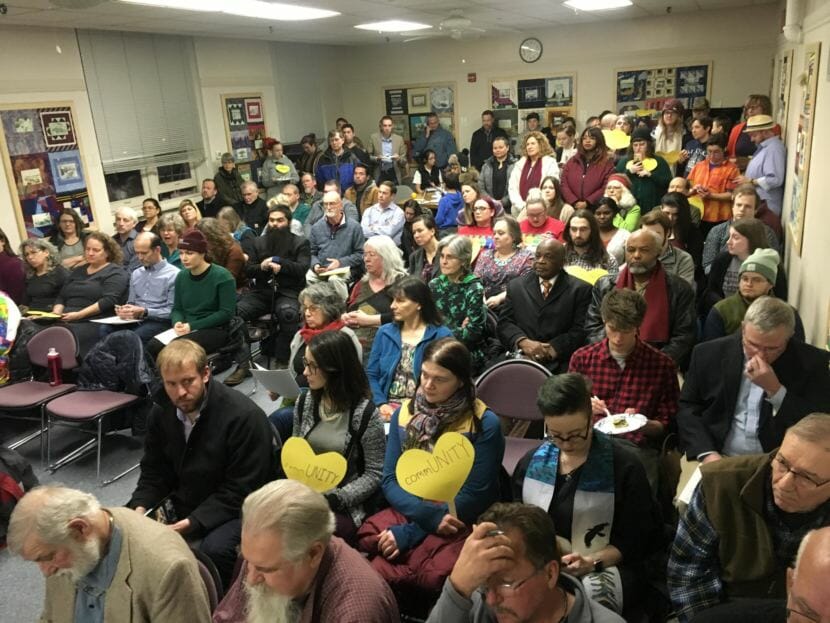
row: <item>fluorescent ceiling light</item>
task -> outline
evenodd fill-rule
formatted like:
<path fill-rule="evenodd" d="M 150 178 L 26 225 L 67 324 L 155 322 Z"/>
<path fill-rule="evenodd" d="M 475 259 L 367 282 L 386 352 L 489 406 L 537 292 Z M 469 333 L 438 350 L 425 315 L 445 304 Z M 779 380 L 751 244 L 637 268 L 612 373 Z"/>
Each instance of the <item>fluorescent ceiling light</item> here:
<path fill-rule="evenodd" d="M 430 25 L 414 22 L 399 20 L 389 20 L 357 25 L 353 28 L 381 32 L 408 32 L 432 28 Z"/>
<path fill-rule="evenodd" d="M 632 0 L 567 0 L 564 5 L 573 9 L 585 11 L 598 11 L 628 7 L 632 5 Z"/>
<path fill-rule="evenodd" d="M 119 0 L 122 2 L 166 8 L 206 12 L 219 12 L 227 14 L 264 19 L 286 21 L 297 21 L 319 19 L 339 15 L 339 12 L 301 6 L 269 2 L 262 0 Z"/>

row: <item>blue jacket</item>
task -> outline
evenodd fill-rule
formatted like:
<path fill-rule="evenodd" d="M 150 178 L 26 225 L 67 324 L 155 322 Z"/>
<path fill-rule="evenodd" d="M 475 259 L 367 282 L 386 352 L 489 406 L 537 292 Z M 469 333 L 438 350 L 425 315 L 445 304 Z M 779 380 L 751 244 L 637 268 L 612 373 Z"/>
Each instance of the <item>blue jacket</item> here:
<path fill-rule="evenodd" d="M 402 345 L 400 328 L 396 322 L 381 325 L 375 336 L 367 367 L 367 371 L 374 402 L 377 406 L 387 403 L 390 388 L 401 357 Z M 452 337 L 452 333 L 447 327 L 428 325 L 421 340 L 416 346 L 413 365 L 413 371 L 416 382 L 419 377 L 421 364 L 426 346 L 432 341 L 445 337 Z"/>
<path fill-rule="evenodd" d="M 484 510 L 499 500 L 499 474 L 504 454 L 505 443 L 499 419 L 483 402 L 477 399 L 469 419 L 462 420 L 453 430 L 470 438 L 475 452 L 473 468 L 455 499 L 458 518 L 470 526 Z M 405 401 L 392 417 L 387 442 L 383 471 L 382 490 L 391 507 L 407 517 L 410 523 L 390 527 L 398 547 L 402 554 L 416 546 L 429 534 L 434 534 L 443 517 L 449 512 L 447 504 L 427 501 L 404 491 L 397 482 L 396 467 L 399 458 L 403 451 L 403 444 L 406 438 L 406 426 L 411 418 L 408 407 L 409 401 Z M 473 418 L 479 419 L 479 431 L 474 433 Z"/>
<path fill-rule="evenodd" d="M 439 126 L 435 131 L 431 132 L 429 138 L 422 134 L 421 136 L 414 141 L 413 150 L 413 155 L 415 159 L 419 159 L 423 152 L 427 149 L 431 149 L 435 151 L 436 155 L 436 164 L 440 169 L 444 169 L 447 165 L 449 156 L 457 153 L 457 148 L 454 136 L 444 128 Z"/>
<path fill-rule="evenodd" d="M 347 148 L 345 148 L 340 157 L 336 156 L 330 149 L 326 151 L 319 161 L 316 173 L 316 180 L 318 189 L 322 191 L 326 181 L 335 180 L 341 185 L 341 193 L 354 185 L 353 175 L 354 165 L 361 161 Z"/>
<path fill-rule="evenodd" d="M 449 192 L 440 199 L 438 206 L 437 213 L 435 218 L 437 227 L 443 229 L 453 227 L 457 227 L 457 217 L 460 209 L 463 208 L 463 199 L 460 192 Z"/>

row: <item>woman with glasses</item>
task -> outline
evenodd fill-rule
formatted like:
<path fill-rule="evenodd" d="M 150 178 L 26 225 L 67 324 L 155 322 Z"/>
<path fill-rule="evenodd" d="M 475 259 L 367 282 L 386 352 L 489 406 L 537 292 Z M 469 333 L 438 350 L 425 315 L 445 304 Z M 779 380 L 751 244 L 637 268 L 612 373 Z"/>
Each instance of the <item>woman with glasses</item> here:
<path fill-rule="evenodd" d="M 60 262 L 57 250 L 47 240 L 40 238 L 29 238 L 20 244 L 20 255 L 24 258 L 26 275 L 24 301 L 26 308 L 41 311 L 51 310 L 64 284 L 68 278 L 69 273 Z M 3 284 L 5 271 L 0 270 L 0 289 L 7 291 Z"/>
<path fill-rule="evenodd" d="M 178 247 L 179 242 L 186 228 L 185 223 L 181 216 L 176 213 L 169 213 L 162 216 L 159 221 L 159 234 L 163 241 L 162 250 L 162 256 L 166 259 L 168 263 L 180 269 L 183 268 Z"/>
<path fill-rule="evenodd" d="M 305 345 L 302 364 L 309 391 L 300 396 L 293 412 L 292 436 L 305 438 L 316 454 L 335 452 L 345 457 L 348 465 L 346 476 L 337 487 L 324 493 L 336 519 L 336 534 L 352 544 L 358 527 L 366 516 L 363 505 L 378 491 L 381 481 L 385 448 L 384 428 L 376 407 L 372 401 L 368 381 L 358 354 L 348 334 L 330 330 L 318 333 Z"/>
<path fill-rule="evenodd" d="M 592 427 L 592 405 L 588 379 L 580 374 L 564 373 L 547 379 L 539 392 L 537 403 L 544 416 L 546 434 L 544 443 L 521 458 L 513 475 L 513 492 L 515 500 L 541 507 L 550 514 L 557 529 L 558 542 L 563 546 L 562 571 L 581 579 L 584 586 L 594 600 L 622 614 L 621 604 L 639 604 L 644 586 L 644 559 L 662 545 L 660 511 L 652 495 L 643 465 L 634 453 Z"/>
<path fill-rule="evenodd" d="M 295 374 L 295 379 L 300 388 L 308 387 L 303 360 L 305 349 L 315 336 L 331 331 L 341 332 L 350 338 L 355 350 L 358 360 L 362 360 L 363 351 L 360 342 L 354 332 L 346 326 L 341 317 L 345 311 L 345 304 L 335 288 L 329 282 L 318 282 L 310 285 L 300 292 L 298 299 L 301 305 L 301 312 L 303 324 L 291 340 L 289 358 L 287 369 Z M 293 407 L 288 407 L 276 410 L 269 418 L 284 440 L 291 435 L 291 425 L 293 414 Z M 277 400 L 279 396 L 269 391 L 272 400 Z"/>
<path fill-rule="evenodd" d="M 86 236 L 83 221 L 73 208 L 62 208 L 58 215 L 58 226 L 55 232 L 50 237 L 49 242 L 57 248 L 59 257 L 63 266 L 70 270 L 85 263 L 85 252 L 84 241 Z"/>
<path fill-rule="evenodd" d="M 162 214 L 162 210 L 159 202 L 155 198 L 149 197 L 142 202 L 142 213 L 144 218 L 136 224 L 135 229 L 138 233 L 148 231 L 159 235 L 159 220 Z"/>
<path fill-rule="evenodd" d="M 400 250 L 389 236 L 379 235 L 366 240 L 364 247 L 364 262 L 367 273 L 353 288 L 347 304 L 347 311 L 342 318 L 346 325 L 356 332 L 363 349 L 364 357 L 368 357 L 376 333 L 380 325 L 393 321 L 391 287 L 396 281 L 406 275 Z"/>
<path fill-rule="evenodd" d="M 421 589 L 438 592 L 451 571 L 470 529 L 480 514 L 499 498 L 499 476 L 504 450 L 504 440 L 498 418 L 484 403 L 476 399 L 470 354 L 463 344 L 449 337 L 431 342 L 424 352 L 419 381 L 413 399 L 404 401 L 392 416 L 383 471 L 382 492 L 392 507 L 370 517 L 358 531 L 358 547 L 369 555 L 372 565 L 395 590 Z M 412 448 L 432 452 L 438 440 L 445 432 L 457 432 L 468 438 L 476 451 L 473 466 L 454 501 L 455 514 L 447 504 L 428 501 L 404 491 L 397 479 L 396 466 L 402 453 Z"/>
<path fill-rule="evenodd" d="M 518 222 L 512 216 L 502 216 L 496 220 L 493 229 L 493 248 L 481 250 L 476 262 L 474 272 L 481 280 L 485 293 L 485 303 L 489 309 L 496 309 L 505 301 L 507 285 L 511 279 L 524 275 L 532 270 L 534 254 L 522 245 L 522 233 Z"/>
<path fill-rule="evenodd" d="M 458 229 L 458 234 L 468 236 L 493 237 L 493 229 L 496 218 L 503 214 L 503 210 L 499 210 L 500 204 L 495 200 L 490 197 L 482 196 L 474 200 L 469 210 L 471 217 L 467 220 L 466 224 L 461 225 Z M 464 207 L 463 215 L 468 212 L 468 207 Z"/>

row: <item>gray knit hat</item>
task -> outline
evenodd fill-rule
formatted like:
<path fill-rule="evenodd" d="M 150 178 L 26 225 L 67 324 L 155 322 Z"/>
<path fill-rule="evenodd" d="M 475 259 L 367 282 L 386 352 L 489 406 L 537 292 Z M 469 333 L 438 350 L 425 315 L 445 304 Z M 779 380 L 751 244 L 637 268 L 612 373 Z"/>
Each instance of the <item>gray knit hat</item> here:
<path fill-rule="evenodd" d="M 760 274 L 772 284 L 774 285 L 776 282 L 780 257 L 778 253 L 773 249 L 767 248 L 759 248 L 746 258 L 739 268 L 739 274 L 746 272 L 754 272 Z"/>

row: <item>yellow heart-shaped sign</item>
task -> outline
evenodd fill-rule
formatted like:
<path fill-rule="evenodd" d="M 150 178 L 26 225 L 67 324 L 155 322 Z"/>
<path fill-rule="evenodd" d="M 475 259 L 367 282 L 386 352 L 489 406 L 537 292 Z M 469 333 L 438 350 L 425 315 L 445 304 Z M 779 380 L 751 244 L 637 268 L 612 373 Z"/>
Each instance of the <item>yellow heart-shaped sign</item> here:
<path fill-rule="evenodd" d="M 657 152 L 657 154 L 665 159 L 670 166 L 671 166 L 677 163 L 680 157 L 680 151 L 672 151 L 670 152 Z"/>
<path fill-rule="evenodd" d="M 577 265 L 570 265 L 564 268 L 570 275 L 581 280 L 593 285 L 597 282 L 600 277 L 608 274 L 608 271 L 602 268 L 594 268 L 589 270 Z"/>
<path fill-rule="evenodd" d="M 288 165 L 282 164 L 275 164 L 275 169 L 278 173 L 282 174 L 286 174 L 290 171 L 290 167 Z"/>
<path fill-rule="evenodd" d="M 650 172 L 656 169 L 658 165 L 657 159 L 652 158 L 647 158 L 642 161 L 643 169 L 646 171 Z"/>
<path fill-rule="evenodd" d="M 621 130 L 620 129 L 608 130 L 602 130 L 602 131 L 607 147 L 613 150 L 618 150 L 628 148 L 630 144 L 630 136 Z"/>
<path fill-rule="evenodd" d="M 301 482 L 318 492 L 323 493 L 336 487 L 345 477 L 347 470 L 347 461 L 342 455 L 332 452 L 317 455 L 305 439 L 297 437 L 291 437 L 283 444 L 281 459 L 283 470 L 288 478 Z"/>
<path fill-rule="evenodd" d="M 697 209 L 700 213 L 702 215 L 704 211 L 704 204 L 703 200 L 700 196 L 696 195 L 691 195 L 688 199 L 689 205 Z"/>
<path fill-rule="evenodd" d="M 437 441 L 432 452 L 416 449 L 407 450 L 399 457 L 396 468 L 397 483 L 406 491 L 423 499 L 445 502 L 451 502 L 459 492 L 472 469 L 476 451 L 469 439 L 456 432 L 443 433 Z"/>

